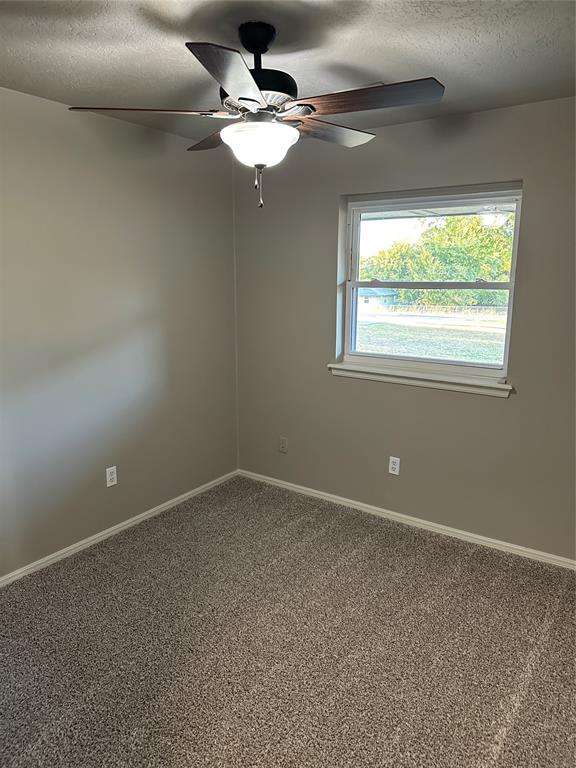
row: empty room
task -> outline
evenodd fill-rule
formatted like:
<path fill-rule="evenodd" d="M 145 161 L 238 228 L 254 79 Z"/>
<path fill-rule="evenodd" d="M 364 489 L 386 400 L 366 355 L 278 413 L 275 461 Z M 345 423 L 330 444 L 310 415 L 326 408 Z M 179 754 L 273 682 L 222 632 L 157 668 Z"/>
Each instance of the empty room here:
<path fill-rule="evenodd" d="M 567 0 L 0 0 L 0 766 L 7 768 L 573 768 L 576 764 L 575 146 L 575 2 Z"/>

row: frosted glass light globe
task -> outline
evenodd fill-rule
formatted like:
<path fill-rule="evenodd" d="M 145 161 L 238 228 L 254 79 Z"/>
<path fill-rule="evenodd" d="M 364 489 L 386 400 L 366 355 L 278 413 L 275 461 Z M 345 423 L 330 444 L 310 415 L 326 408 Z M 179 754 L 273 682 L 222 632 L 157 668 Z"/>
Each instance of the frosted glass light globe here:
<path fill-rule="evenodd" d="M 299 131 L 295 128 L 286 124 L 277 122 L 242 122 L 226 126 L 220 133 L 221 140 L 230 147 L 237 160 L 247 166 L 255 166 L 260 165 L 269 167 L 279 164 L 284 158 L 289 148 L 299 140 Z"/>

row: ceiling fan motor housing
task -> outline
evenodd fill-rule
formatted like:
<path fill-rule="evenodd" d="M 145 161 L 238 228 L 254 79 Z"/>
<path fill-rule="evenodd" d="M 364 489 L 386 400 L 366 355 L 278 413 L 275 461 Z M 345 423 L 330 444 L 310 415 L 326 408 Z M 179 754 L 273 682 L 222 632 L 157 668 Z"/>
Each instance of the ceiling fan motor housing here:
<path fill-rule="evenodd" d="M 293 77 L 287 73 L 282 71 L 271 69 L 250 69 L 251 74 L 262 92 L 267 102 L 272 105 L 279 106 L 286 101 L 297 98 L 298 94 L 297 84 Z M 220 97 L 223 104 L 225 104 L 228 97 L 227 91 L 220 87 Z"/>
<path fill-rule="evenodd" d="M 241 43 L 246 50 L 254 55 L 254 67 L 250 71 L 261 92 L 269 105 L 280 107 L 283 103 L 296 98 L 298 94 L 296 81 L 288 73 L 278 70 L 261 68 L 261 58 L 268 50 L 270 45 L 275 41 L 276 31 L 273 25 L 260 21 L 249 21 L 240 25 L 238 32 Z M 220 87 L 220 97 L 223 104 L 227 107 L 234 107 L 230 102 L 228 93 Z"/>

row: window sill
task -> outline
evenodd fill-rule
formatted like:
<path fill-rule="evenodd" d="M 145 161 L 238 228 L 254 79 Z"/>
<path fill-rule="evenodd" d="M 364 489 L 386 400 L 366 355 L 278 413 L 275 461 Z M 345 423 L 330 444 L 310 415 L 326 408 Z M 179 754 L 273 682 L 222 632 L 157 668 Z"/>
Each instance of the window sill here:
<path fill-rule="evenodd" d="M 365 366 L 347 362 L 328 363 L 328 368 L 334 376 L 363 379 L 421 387 L 461 392 L 507 398 L 514 389 L 511 385 L 494 379 L 483 377 L 461 377 L 456 375 L 406 371 L 398 369 Z"/>

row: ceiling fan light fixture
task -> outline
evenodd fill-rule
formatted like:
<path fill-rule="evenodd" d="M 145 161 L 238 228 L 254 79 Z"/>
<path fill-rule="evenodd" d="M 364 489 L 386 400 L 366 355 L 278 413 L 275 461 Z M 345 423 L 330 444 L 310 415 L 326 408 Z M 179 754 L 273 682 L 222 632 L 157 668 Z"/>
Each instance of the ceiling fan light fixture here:
<path fill-rule="evenodd" d="M 379 83 L 364 87 L 298 99 L 298 85 L 289 73 L 262 67 L 262 57 L 276 37 L 276 29 L 267 22 L 251 21 L 241 24 L 238 31 L 242 46 L 254 56 L 254 67 L 250 69 L 239 50 L 207 42 L 187 42 L 186 46 L 208 73 L 219 85 L 223 109 L 194 110 L 186 109 L 151 109 L 140 107 L 71 107 L 75 110 L 103 112 L 127 112 L 186 115 L 238 121 L 220 131 L 216 131 L 188 148 L 192 151 L 211 150 L 225 144 L 229 146 L 238 162 L 255 169 L 255 187 L 259 195 L 259 207 L 263 206 L 263 169 L 279 164 L 301 135 L 347 147 L 357 147 L 375 138 L 375 134 L 316 119 L 329 115 L 439 102 L 444 92 L 444 86 L 434 77 L 387 84 Z"/>
<path fill-rule="evenodd" d="M 267 121 L 268 122 L 245 122 L 232 124 L 225 127 L 220 133 L 221 140 L 228 145 L 239 162 L 250 167 L 262 166 L 267 167 L 275 166 L 283 160 L 291 146 L 297 142 L 300 136 L 299 131 L 294 127 L 283 123 Z"/>

